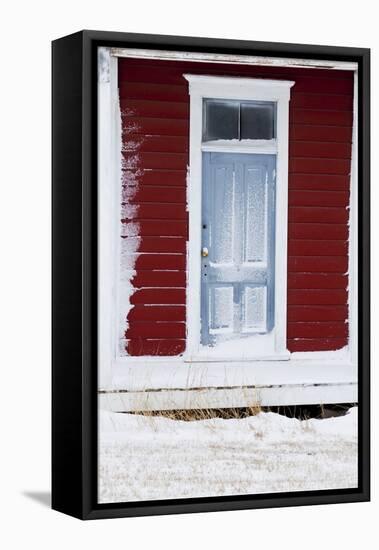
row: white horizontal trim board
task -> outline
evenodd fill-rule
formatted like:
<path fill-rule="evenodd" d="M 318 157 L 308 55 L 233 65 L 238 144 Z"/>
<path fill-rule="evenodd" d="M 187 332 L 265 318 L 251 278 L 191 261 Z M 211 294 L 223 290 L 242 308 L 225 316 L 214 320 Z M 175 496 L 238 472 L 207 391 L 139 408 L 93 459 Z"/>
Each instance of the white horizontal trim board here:
<path fill-rule="evenodd" d="M 260 406 L 276 406 L 342 403 L 357 403 L 357 385 L 353 383 L 339 384 L 320 385 L 316 386 L 307 384 L 266 387 L 215 388 L 186 390 L 164 390 L 145 392 L 133 392 L 117 391 L 99 394 L 99 408 L 116 412 L 191 409 L 234 408 Z"/>
<path fill-rule="evenodd" d="M 357 383 L 357 367 L 349 362 L 347 357 L 341 354 L 336 359 L 332 359 L 333 355 L 326 353 L 324 358 L 319 356 L 314 359 L 298 359 L 292 358 L 287 361 L 218 362 L 184 362 L 179 359 L 157 363 L 146 359 L 143 364 L 139 363 L 118 362 L 113 367 L 113 374 L 111 386 L 99 386 L 104 390 L 121 389 L 133 391 L 157 390 L 162 388 L 171 389 L 187 389 L 203 387 L 224 387 L 284 385 L 316 384 Z"/>
<path fill-rule="evenodd" d="M 213 151 L 222 152 L 247 153 L 262 154 L 276 154 L 278 149 L 277 144 L 277 140 L 218 140 L 212 141 L 203 142 L 200 149 L 204 152 L 215 152 Z"/>
<path fill-rule="evenodd" d="M 111 55 L 117 57 L 149 59 L 156 59 L 173 60 L 205 62 L 232 64 L 239 64 L 286 67 L 295 67 L 342 70 L 357 70 L 359 64 L 352 62 L 347 62 L 328 60 L 289 58 L 225 54 L 221 54 L 197 52 L 191 52 L 125 48 L 111 48 Z"/>
<path fill-rule="evenodd" d="M 210 408 L 245 407 L 257 404 L 264 406 L 340 403 L 352 403 L 358 401 L 357 384 L 357 366 L 348 362 L 347 351 L 335 352 L 336 359 L 332 360 L 333 354 L 320 352 L 315 354 L 315 359 L 304 358 L 305 354 L 300 354 L 298 359 L 292 358 L 284 363 L 279 361 L 256 361 L 252 363 L 186 363 L 178 361 L 158 364 L 154 362 L 129 366 L 125 363 L 115 365 L 113 371 L 112 389 L 103 389 L 99 395 L 99 407 L 114 411 L 159 410 Z"/>

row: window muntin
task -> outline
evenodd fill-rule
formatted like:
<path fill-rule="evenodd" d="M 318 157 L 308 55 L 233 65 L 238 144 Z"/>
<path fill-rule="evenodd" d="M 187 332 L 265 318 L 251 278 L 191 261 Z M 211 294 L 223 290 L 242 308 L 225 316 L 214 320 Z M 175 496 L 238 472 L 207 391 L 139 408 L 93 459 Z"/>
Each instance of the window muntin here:
<path fill-rule="evenodd" d="M 276 138 L 276 102 L 212 99 L 208 98 L 203 100 L 203 141 L 228 140 L 271 140 Z"/>

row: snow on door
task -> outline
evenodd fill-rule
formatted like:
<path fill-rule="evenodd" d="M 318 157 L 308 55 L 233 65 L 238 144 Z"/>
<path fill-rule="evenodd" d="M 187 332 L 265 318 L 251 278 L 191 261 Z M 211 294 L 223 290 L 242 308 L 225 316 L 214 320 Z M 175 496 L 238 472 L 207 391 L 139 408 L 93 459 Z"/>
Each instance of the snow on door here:
<path fill-rule="evenodd" d="M 245 337 L 254 334 L 265 334 L 271 331 L 274 325 L 274 264 L 275 244 L 274 240 L 275 220 L 275 155 L 242 154 L 230 153 L 203 153 L 202 220 L 201 317 L 201 341 L 203 345 L 213 346 L 220 342 Z"/>

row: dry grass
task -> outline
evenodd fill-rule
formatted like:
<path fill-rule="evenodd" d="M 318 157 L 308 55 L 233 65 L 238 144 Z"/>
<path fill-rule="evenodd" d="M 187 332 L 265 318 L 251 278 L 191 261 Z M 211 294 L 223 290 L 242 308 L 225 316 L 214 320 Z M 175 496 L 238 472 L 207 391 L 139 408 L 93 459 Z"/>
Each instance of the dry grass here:
<path fill-rule="evenodd" d="M 214 409 L 210 408 L 206 409 L 184 409 L 152 411 L 140 410 L 142 411 L 134 411 L 130 414 L 136 414 L 151 417 L 162 417 L 174 420 L 188 421 L 198 421 L 216 418 L 227 419 L 240 419 L 259 414 L 262 410 L 259 404 L 254 404 L 250 406 L 242 408 L 220 408 Z"/>
<path fill-rule="evenodd" d="M 206 420 L 215 418 L 228 419 L 239 419 L 257 415 L 262 412 L 273 412 L 288 417 L 306 421 L 312 418 L 326 418 L 344 416 L 349 409 L 354 404 L 332 405 L 294 406 L 262 407 L 260 404 L 256 403 L 246 407 L 230 408 L 210 408 L 188 409 L 156 410 L 142 410 L 130 411 L 129 414 L 136 414 L 151 417 L 162 417 L 174 420 L 179 420 L 188 422 Z"/>

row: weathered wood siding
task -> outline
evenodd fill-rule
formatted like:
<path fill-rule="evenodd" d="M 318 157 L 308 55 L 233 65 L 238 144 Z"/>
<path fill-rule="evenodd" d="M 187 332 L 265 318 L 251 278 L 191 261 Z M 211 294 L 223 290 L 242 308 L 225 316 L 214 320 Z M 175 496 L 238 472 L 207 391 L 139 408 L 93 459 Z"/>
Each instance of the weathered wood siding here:
<path fill-rule="evenodd" d="M 132 284 L 134 288 L 131 298 L 132 307 L 125 321 L 126 350 L 131 355 L 178 355 L 184 352 L 186 333 L 186 307 L 190 307 L 191 296 L 186 299 L 186 242 L 188 238 L 188 215 L 186 207 L 186 179 L 189 138 L 189 104 L 188 85 L 182 73 L 246 76 L 276 79 L 290 79 L 296 82 L 291 92 L 290 110 L 288 266 L 288 350 L 293 351 L 315 351 L 340 349 L 348 343 L 348 218 L 353 108 L 353 73 L 346 71 L 295 68 L 254 67 L 169 61 L 136 60 L 123 58 L 119 60 L 119 82 L 123 148 L 123 239 L 135 239 Z"/>

